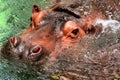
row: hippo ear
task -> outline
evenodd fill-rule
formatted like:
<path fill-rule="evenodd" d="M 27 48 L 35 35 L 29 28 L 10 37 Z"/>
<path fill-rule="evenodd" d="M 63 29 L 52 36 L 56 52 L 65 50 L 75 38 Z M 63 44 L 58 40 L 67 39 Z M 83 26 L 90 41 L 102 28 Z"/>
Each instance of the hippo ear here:
<path fill-rule="evenodd" d="M 41 7 L 40 9 L 39 6 L 35 4 L 32 6 L 32 13 L 39 12 L 41 11 Z"/>
<path fill-rule="evenodd" d="M 64 25 L 63 30 L 62 28 L 63 34 L 67 37 L 76 38 L 84 35 L 85 33 L 77 24 L 76 22 L 72 21 L 67 21 Z"/>

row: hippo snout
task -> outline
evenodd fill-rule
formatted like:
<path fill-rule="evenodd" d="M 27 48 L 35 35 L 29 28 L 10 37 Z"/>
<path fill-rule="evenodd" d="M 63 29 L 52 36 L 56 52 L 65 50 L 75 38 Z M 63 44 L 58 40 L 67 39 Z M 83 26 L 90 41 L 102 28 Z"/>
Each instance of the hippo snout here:
<path fill-rule="evenodd" d="M 11 57 L 11 55 L 14 60 L 14 58 L 18 59 L 27 60 L 34 61 L 38 61 L 42 59 L 43 57 L 43 55 L 44 57 L 47 53 L 46 49 L 42 46 L 38 44 L 33 45 L 29 44 L 28 46 L 27 41 L 25 42 L 26 41 L 21 41 L 23 40 L 19 37 L 14 36 L 16 37 L 11 37 L 8 41 L 2 48 L 2 54 L 6 55 L 7 57 Z"/>
<path fill-rule="evenodd" d="M 19 47 L 19 45 L 21 41 L 20 37 L 11 37 L 9 40 L 9 42 L 11 46 L 11 47 L 16 48 L 18 45 Z"/>

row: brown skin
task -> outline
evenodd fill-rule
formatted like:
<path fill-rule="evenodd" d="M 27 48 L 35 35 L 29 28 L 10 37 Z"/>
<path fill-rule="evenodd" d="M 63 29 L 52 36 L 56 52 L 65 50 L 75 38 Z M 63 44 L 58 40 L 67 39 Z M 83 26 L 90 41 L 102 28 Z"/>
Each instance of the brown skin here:
<path fill-rule="evenodd" d="M 59 48 L 63 48 L 73 43 L 77 42 L 78 39 L 87 34 L 92 33 L 94 34 L 97 29 L 92 26 L 92 23 L 97 19 L 95 18 L 101 17 L 96 13 L 95 13 L 91 16 L 84 16 L 81 18 L 79 18 L 79 15 L 75 13 L 66 9 L 66 12 L 63 8 L 63 12 L 62 10 L 58 11 L 57 8 L 60 8 L 61 4 L 59 3 L 46 10 L 44 10 L 38 7 L 37 5 L 33 5 L 32 9 L 31 22 L 30 26 L 25 30 L 24 29 L 23 33 L 15 37 L 11 37 L 7 43 L 5 45 L 2 50 L 2 52 L 10 55 L 14 57 L 14 56 L 18 59 L 29 60 L 33 62 L 38 62 L 38 61 L 42 62 L 42 58 L 43 60 L 45 56 L 48 56 L 52 54 L 52 57 L 56 56 L 58 49 L 56 51 L 56 45 L 59 44 Z M 75 16 L 77 15 L 77 17 Z"/>

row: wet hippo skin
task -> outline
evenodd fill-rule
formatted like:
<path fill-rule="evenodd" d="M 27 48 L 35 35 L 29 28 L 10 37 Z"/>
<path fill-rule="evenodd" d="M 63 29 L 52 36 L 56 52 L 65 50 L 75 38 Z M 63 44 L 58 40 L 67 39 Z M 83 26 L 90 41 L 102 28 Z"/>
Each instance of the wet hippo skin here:
<path fill-rule="evenodd" d="M 81 16 L 77 14 L 66 8 L 65 10 L 63 4 L 59 3 L 55 5 L 48 9 L 44 10 L 37 5 L 33 5 L 32 9 L 31 22 L 30 26 L 19 35 L 11 37 L 8 41 L 4 46 L 2 50 L 2 54 L 3 53 L 7 55 L 10 55 L 14 57 L 14 56 L 19 59 L 34 61 L 40 61 L 43 57 L 48 56 L 54 52 L 57 43 L 58 44 L 59 42 L 59 45 L 61 48 L 71 44 L 75 42 L 76 42 L 76 40 L 87 34 L 91 33 L 91 32 L 95 33 L 95 29 L 96 30 L 92 24 L 95 19 L 92 18 L 94 17 L 88 16 L 88 17 L 84 17 L 81 20 Z M 97 15 L 99 18 L 98 14 L 94 14 Z M 89 17 L 89 21 L 88 18 Z M 81 21 L 83 22 L 80 22 Z"/>

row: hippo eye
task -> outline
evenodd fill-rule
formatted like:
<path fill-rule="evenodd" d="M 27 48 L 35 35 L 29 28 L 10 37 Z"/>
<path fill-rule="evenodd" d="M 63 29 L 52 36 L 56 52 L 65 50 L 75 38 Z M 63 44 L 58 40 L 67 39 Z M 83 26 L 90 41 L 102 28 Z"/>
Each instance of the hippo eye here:
<path fill-rule="evenodd" d="M 72 34 L 77 35 L 79 31 L 79 29 L 75 29 L 70 33 L 74 33 Z"/>

